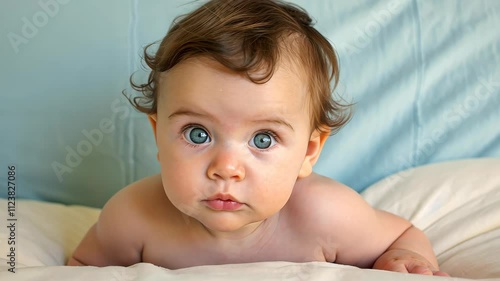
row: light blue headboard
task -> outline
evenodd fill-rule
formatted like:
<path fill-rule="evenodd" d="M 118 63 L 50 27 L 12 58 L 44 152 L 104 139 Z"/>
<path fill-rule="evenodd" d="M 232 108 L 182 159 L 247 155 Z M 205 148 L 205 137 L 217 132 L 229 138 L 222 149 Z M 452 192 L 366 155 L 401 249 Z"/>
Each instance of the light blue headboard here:
<path fill-rule="evenodd" d="M 201 2 L 152 0 L 34 0 L 30 1 L 3 1 L 0 5 L 0 130 L 0 186 L 6 187 L 8 165 L 16 165 L 16 197 L 101 207 L 109 197 L 130 182 L 159 171 L 154 140 L 145 115 L 135 112 L 120 92 L 124 89 L 131 93 L 128 81 L 130 74 L 137 71 L 136 80 L 146 77 L 140 62 L 142 47 L 163 37 L 175 16 L 198 7 Z M 338 134 L 328 140 L 316 171 L 345 183 L 359 191 L 388 175 L 410 167 L 448 160 L 476 157 L 500 157 L 500 0 L 389 1 L 353 0 L 299 0 L 294 2 L 307 9 L 317 22 L 317 28 L 332 41 L 340 57 L 341 77 L 337 92 L 357 103 L 352 121 Z M 8 189 L 4 187 L 0 192 L 4 198 Z"/>

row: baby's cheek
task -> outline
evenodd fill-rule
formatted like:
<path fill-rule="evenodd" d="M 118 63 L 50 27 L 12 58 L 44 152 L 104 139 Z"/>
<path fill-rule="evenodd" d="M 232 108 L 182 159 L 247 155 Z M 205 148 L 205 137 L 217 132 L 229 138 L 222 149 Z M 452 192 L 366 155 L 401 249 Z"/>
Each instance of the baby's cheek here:
<path fill-rule="evenodd" d="M 200 198 L 199 191 L 191 188 L 187 188 L 186 183 L 174 183 L 169 180 L 168 186 L 164 186 L 165 193 L 169 200 L 177 209 L 183 213 L 191 216 L 195 211 L 197 199 Z"/>
<path fill-rule="evenodd" d="M 268 170 L 266 180 L 261 184 L 266 187 L 264 193 L 269 197 L 274 198 L 276 203 L 287 201 L 292 191 L 296 181 L 297 177 L 293 172 L 287 171 L 286 167 L 281 167 L 280 169 L 272 170 Z"/>
<path fill-rule="evenodd" d="M 192 181 L 194 177 L 192 175 L 188 175 L 184 173 L 173 165 L 174 166 L 170 166 L 162 167 L 161 175 L 164 189 L 168 197 L 172 201 L 178 201 L 183 202 L 191 200 L 196 194 L 196 190 L 191 187 L 196 185 Z"/>

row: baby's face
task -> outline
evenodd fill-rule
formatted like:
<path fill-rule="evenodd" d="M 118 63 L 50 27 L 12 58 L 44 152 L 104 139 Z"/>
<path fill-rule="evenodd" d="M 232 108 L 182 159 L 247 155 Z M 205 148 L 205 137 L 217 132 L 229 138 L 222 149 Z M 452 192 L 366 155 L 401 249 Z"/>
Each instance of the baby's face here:
<path fill-rule="evenodd" d="M 306 85 L 295 73 L 283 68 L 278 68 L 271 79 L 266 84 L 256 84 L 243 77 L 227 71 L 217 63 L 200 57 L 182 62 L 163 76 L 159 88 L 159 100 L 156 127 L 156 134 L 163 185 L 167 196 L 180 211 L 196 219 L 212 232 L 238 232 L 247 233 L 265 219 L 277 213 L 285 204 L 289 198 L 304 161 L 310 137 L 310 118 L 308 108 Z"/>

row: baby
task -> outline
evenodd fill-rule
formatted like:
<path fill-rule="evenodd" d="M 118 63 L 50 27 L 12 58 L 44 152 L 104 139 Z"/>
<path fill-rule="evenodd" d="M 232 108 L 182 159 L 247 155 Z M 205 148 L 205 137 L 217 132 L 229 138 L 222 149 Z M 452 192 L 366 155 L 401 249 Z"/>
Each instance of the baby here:
<path fill-rule="evenodd" d="M 322 35 L 312 27 L 311 18 L 299 7 L 279 1 L 265 0 L 213 0 L 175 22 L 153 56 L 145 51 L 145 61 L 152 70 L 147 83 L 133 86 L 145 95 L 132 101 L 137 109 L 148 114 L 156 141 L 161 173 L 135 182 L 114 195 L 104 207 L 97 222 L 88 232 L 68 262 L 69 265 L 129 265 L 146 262 L 172 269 L 194 266 L 265 261 L 285 261 L 298 262 L 321 261 L 402 272 L 447 276 L 439 268 L 430 243 L 424 234 L 405 219 L 370 207 L 355 191 L 333 180 L 314 173 L 312 169 L 328 136 L 338 130 L 350 117 L 349 106 L 333 99 L 331 82 L 338 82 L 338 65 L 334 49 Z"/>

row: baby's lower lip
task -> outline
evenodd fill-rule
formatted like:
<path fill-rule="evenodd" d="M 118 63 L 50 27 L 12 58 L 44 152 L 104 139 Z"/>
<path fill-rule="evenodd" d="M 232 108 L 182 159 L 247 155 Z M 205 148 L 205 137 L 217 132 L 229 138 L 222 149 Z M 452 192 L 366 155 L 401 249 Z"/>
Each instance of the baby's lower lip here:
<path fill-rule="evenodd" d="M 206 200 L 204 201 L 206 205 L 210 208 L 214 210 L 221 211 L 234 211 L 240 208 L 244 204 L 235 201 L 229 200 L 213 199 L 215 200 Z"/>

